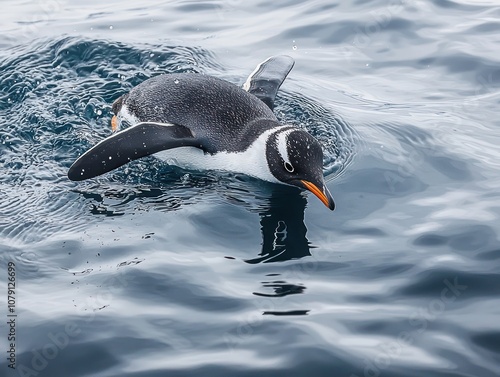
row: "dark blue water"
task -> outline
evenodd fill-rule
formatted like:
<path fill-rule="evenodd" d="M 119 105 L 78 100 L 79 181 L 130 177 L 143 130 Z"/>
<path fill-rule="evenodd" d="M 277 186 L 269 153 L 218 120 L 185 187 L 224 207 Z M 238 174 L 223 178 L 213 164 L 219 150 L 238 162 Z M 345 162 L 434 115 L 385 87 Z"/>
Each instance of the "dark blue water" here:
<path fill-rule="evenodd" d="M 488 1 L 381 1 L 346 3 L 322 1 L 245 2 L 241 1 L 88 2 L 84 5 L 63 1 L 16 2 L 3 2 L 0 49 L 0 201 L 1 321 L 7 323 L 7 264 L 16 263 L 16 371 L 8 368 L 8 326 L 2 326 L 0 376 L 370 376 L 500 376 L 500 190 L 500 118 L 500 6 Z M 83 184 L 68 181 L 67 168 L 85 150 L 110 134 L 111 102 L 147 78 L 165 72 L 200 72 L 241 84 L 256 65 L 269 56 L 289 53 L 297 63 L 278 95 L 276 112 L 281 121 L 304 127 L 321 141 L 325 149 L 325 174 L 338 208 L 331 213 L 312 195 L 235 174 L 183 171 L 149 157 Z"/>

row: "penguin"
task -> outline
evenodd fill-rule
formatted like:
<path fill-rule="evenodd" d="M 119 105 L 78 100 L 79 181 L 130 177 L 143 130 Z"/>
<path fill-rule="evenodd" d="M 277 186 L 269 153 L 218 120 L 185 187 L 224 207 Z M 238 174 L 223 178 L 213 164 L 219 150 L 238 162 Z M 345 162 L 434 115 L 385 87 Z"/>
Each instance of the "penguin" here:
<path fill-rule="evenodd" d="M 323 153 L 320 143 L 306 131 L 295 126 L 281 124 L 273 112 L 275 95 L 295 63 L 290 56 L 275 56 L 269 58 L 257 66 L 241 88 L 227 81 L 207 75 L 191 73 L 162 74 L 146 80 L 118 99 L 113 104 L 112 127 L 116 132 L 95 145 L 76 160 L 68 170 L 68 179 L 75 181 L 87 180 L 113 170 L 131 161 L 153 154 L 169 163 L 186 169 L 203 170 L 217 170 L 241 173 L 266 181 L 294 186 L 311 191 L 332 211 L 336 206 L 323 177 Z M 118 130 L 123 123 L 132 125 L 122 130 Z"/>

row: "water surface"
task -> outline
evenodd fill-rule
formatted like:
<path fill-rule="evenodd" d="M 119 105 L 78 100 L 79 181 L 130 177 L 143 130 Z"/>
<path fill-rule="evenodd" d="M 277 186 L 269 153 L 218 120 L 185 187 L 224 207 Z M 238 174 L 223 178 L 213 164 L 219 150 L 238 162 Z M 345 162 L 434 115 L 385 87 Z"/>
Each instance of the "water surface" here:
<path fill-rule="evenodd" d="M 0 369 L 8 375 L 59 376 L 305 376 L 496 376 L 500 375 L 499 289 L 499 168 L 500 39 L 498 34 L 500 7 L 487 1 L 315 2 L 170 1 L 166 2 L 77 3 L 64 1 L 16 2 L 7 0 L 2 17 L 0 51 L 0 233 L 2 281 L 7 280 L 6 263 L 15 261 L 17 276 L 17 371 L 11 371 L 2 359 Z M 279 119 L 309 130 L 325 147 L 325 174 L 338 208 L 331 213 L 314 197 L 294 189 L 273 185 L 236 174 L 190 172 L 174 168 L 149 157 L 82 184 L 68 181 L 66 170 L 79 155 L 110 133 L 111 102 L 144 80 L 160 73 L 191 72 L 209 74 L 240 84 L 259 62 L 274 54 L 289 54 L 297 63 L 278 95 L 276 112 Z"/>

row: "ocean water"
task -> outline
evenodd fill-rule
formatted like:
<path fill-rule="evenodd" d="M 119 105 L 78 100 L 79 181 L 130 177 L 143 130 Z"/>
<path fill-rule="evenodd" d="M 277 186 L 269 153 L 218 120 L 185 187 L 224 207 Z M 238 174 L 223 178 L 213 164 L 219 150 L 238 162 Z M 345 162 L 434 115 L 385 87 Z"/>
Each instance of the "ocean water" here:
<path fill-rule="evenodd" d="M 0 55 L 0 233 L 1 376 L 145 377 L 166 376 L 366 376 L 487 377 L 500 375 L 500 119 L 500 6 L 494 1 L 288 1 L 131 1 L 117 2 L 54 0 L 26 1 L 7 0 L 2 2 Z M 303 127 L 318 138 L 325 148 L 325 175 L 338 207 L 331 213 L 313 195 L 235 174 L 183 171 L 149 157 L 95 179 L 76 184 L 65 177 L 71 163 L 88 148 L 110 134 L 111 102 L 147 78 L 166 72 L 200 72 L 241 84 L 259 62 L 277 53 L 291 55 L 297 63 L 278 94 L 276 113 L 281 121 Z M 15 266 L 16 292 L 7 293 L 8 265 Z M 7 340 L 12 327 L 6 323 L 15 317 L 15 341 Z M 8 358 L 14 342 L 15 370 Z"/>

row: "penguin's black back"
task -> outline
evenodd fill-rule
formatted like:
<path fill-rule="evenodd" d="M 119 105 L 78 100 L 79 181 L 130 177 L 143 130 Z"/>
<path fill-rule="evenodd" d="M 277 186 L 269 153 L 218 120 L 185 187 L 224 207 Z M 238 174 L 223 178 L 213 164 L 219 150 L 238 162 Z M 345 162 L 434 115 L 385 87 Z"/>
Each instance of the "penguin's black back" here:
<path fill-rule="evenodd" d="M 263 131 L 280 125 L 271 109 L 255 96 L 229 82 L 209 76 L 190 73 L 160 75 L 147 80 L 134 88 L 127 94 L 117 100 L 113 108 L 116 115 L 123 105 L 133 115 L 141 122 L 150 122 L 171 123 L 184 126 L 190 129 L 194 136 L 200 143 L 205 151 L 211 153 L 222 151 L 235 152 L 245 150 Z"/>

